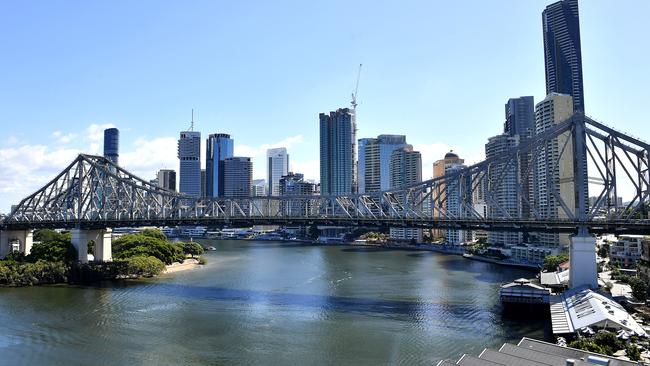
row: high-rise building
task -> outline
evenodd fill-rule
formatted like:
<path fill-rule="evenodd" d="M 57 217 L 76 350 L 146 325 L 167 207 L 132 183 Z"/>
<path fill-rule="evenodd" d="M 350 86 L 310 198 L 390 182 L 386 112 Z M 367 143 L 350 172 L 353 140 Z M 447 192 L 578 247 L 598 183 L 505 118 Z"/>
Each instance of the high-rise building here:
<path fill-rule="evenodd" d="M 544 47 L 546 78 L 546 94 L 556 93 L 572 95 L 573 99 L 573 111 L 578 112 L 584 112 L 584 100 L 579 17 L 578 0 L 562 0 L 547 6 L 542 14 L 543 25 Z"/>
<path fill-rule="evenodd" d="M 389 163 L 389 188 L 397 188 L 408 185 L 420 183 L 422 180 L 422 160 L 420 152 L 414 151 L 410 144 L 392 151 Z M 405 240 L 414 240 L 420 243 L 423 238 L 422 229 L 397 227 L 392 227 L 390 230 L 390 236 L 392 239 Z M 416 210 L 421 210 L 423 207 L 415 207 Z M 403 197 L 398 198 L 403 200 Z"/>
<path fill-rule="evenodd" d="M 505 114 L 504 133 L 505 133 L 511 136 L 519 135 L 523 140 L 534 136 L 535 132 L 534 96 L 521 96 L 523 97 L 509 99 L 505 106 Z"/>
<path fill-rule="evenodd" d="M 505 113 L 504 134 L 511 136 L 518 136 L 519 144 L 525 145 L 535 134 L 535 124 L 534 99 L 531 95 L 522 97 L 509 99 L 505 106 Z M 519 197 L 519 205 L 521 209 L 521 217 L 526 218 L 530 217 L 530 205 L 526 202 L 532 202 L 533 198 L 533 180 L 531 179 L 533 166 L 530 153 L 521 153 L 519 159 L 519 176 L 522 193 Z"/>
<path fill-rule="evenodd" d="M 109 128 L 104 130 L 104 151 L 103 153 L 106 158 L 115 164 L 119 166 L 119 130 L 116 128 Z"/>
<path fill-rule="evenodd" d="M 224 197 L 250 197 L 252 192 L 252 182 L 253 164 L 250 157 L 231 157 L 224 159 Z"/>
<path fill-rule="evenodd" d="M 173 191 L 176 191 L 176 173 L 174 170 L 166 169 L 160 169 L 157 174 L 158 184 L 161 188 Z"/>
<path fill-rule="evenodd" d="M 359 139 L 358 143 L 359 149 L 359 157 L 357 177 L 358 177 L 358 193 L 366 193 L 387 190 L 390 188 L 390 165 L 392 153 L 396 150 L 407 146 L 405 135 L 381 135 L 376 138 L 371 138 Z"/>
<path fill-rule="evenodd" d="M 268 195 L 267 194 L 266 185 L 266 181 L 263 179 L 256 179 L 252 181 L 252 190 L 251 195 L 254 196 L 259 197 Z"/>
<path fill-rule="evenodd" d="M 538 154 L 535 162 L 536 166 L 534 188 L 535 200 L 542 218 L 549 219 L 557 219 L 568 218 L 556 197 L 555 193 L 559 193 L 559 195 L 569 208 L 575 208 L 575 179 L 574 158 L 572 134 L 569 130 L 549 142 L 546 147 Z M 573 116 L 573 103 L 571 95 L 551 93 L 544 100 L 537 104 L 535 112 L 536 120 L 536 133 L 539 134 Z M 555 233 L 538 233 L 538 240 L 541 245 L 548 246 L 560 246 L 565 247 L 569 245 L 569 236 Z M 589 199 L 585 196 L 585 202 Z"/>
<path fill-rule="evenodd" d="M 180 161 L 180 168 L 179 173 L 180 177 L 179 192 L 195 197 L 201 196 L 201 175 L 200 152 L 201 139 L 199 131 L 181 131 L 178 143 L 178 157 Z"/>
<path fill-rule="evenodd" d="M 234 141 L 229 134 L 221 133 L 210 134 L 206 142 L 206 179 L 205 184 L 206 196 L 211 197 L 220 197 L 224 196 L 224 160 L 233 156 L 234 146 Z"/>
<path fill-rule="evenodd" d="M 519 203 L 519 193 L 517 188 L 519 183 L 519 172 L 517 164 L 509 164 L 505 161 L 491 165 L 487 177 L 487 189 L 490 199 L 486 201 L 487 207 L 487 217 L 494 218 L 519 217 L 520 208 Z M 485 146 L 486 160 L 503 155 L 519 144 L 519 135 L 502 134 L 490 138 Z M 497 245 L 509 247 L 521 244 L 521 233 L 517 232 L 488 232 L 488 242 L 493 245 Z"/>
<path fill-rule="evenodd" d="M 201 197 L 207 197 L 206 182 L 207 178 L 205 169 L 201 169 Z"/>
<path fill-rule="evenodd" d="M 267 171 L 268 191 L 268 195 L 275 196 L 279 196 L 280 194 L 279 182 L 282 177 L 288 174 L 289 168 L 289 156 L 285 147 L 278 148 L 267 149 Z"/>
<path fill-rule="evenodd" d="M 446 195 L 445 207 L 448 214 L 453 217 L 462 217 L 466 215 L 468 210 L 462 203 L 463 191 L 463 187 L 467 187 L 471 186 L 471 176 L 467 175 L 461 185 L 461 178 L 451 179 L 444 187 Z M 471 240 L 471 233 L 465 230 L 451 229 L 446 229 L 446 240 L 448 244 L 455 245 L 461 245 Z M 445 175 L 453 175 L 466 168 L 466 166 L 460 163 L 452 163 L 445 168 Z"/>
<path fill-rule="evenodd" d="M 433 179 L 438 178 L 444 176 L 446 173 L 448 168 L 455 165 L 461 165 L 464 163 L 464 159 L 459 158 L 459 156 L 452 151 L 448 152 L 443 159 L 438 160 L 433 163 Z M 434 238 L 439 238 L 444 236 L 445 231 L 438 229 L 433 229 L 431 233 Z M 441 217 L 442 213 L 434 207 L 433 210 L 433 217 Z M 440 190 L 444 191 L 445 187 L 444 183 L 440 185 Z"/>
<path fill-rule="evenodd" d="M 319 115 L 320 125 L 320 170 L 321 194 L 325 195 L 336 194 L 349 194 L 356 191 L 355 182 L 354 178 L 356 165 L 354 158 L 355 154 L 354 149 L 355 142 L 354 139 L 355 133 L 350 109 L 346 108 L 342 108 L 328 114 L 322 113 Z"/>

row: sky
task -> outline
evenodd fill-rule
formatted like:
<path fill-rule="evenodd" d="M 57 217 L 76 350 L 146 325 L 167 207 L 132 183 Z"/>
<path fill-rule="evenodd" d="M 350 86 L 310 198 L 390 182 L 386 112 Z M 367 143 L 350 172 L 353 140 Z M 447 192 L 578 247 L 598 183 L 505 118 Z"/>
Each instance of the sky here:
<path fill-rule="evenodd" d="M 431 164 L 451 148 L 470 163 L 482 160 L 487 139 L 502 132 L 506 99 L 531 94 L 537 103 L 545 96 L 541 11 L 552 1 L 518 0 L 284 1 L 128 1 L 2 0 L 0 6 L 0 213 L 41 187 L 81 153 L 102 153 L 103 128 L 117 126 L 121 131 L 120 165 L 149 180 L 159 168 L 179 169 L 176 154 L 178 133 L 189 128 L 193 108 L 195 129 L 202 133 L 203 145 L 209 133 L 229 133 L 235 140 L 235 155 L 254 157 L 254 178 L 265 177 L 265 149 L 280 146 L 288 147 L 291 169 L 318 180 L 318 114 L 349 106 L 359 64 L 363 62 L 358 95 L 358 138 L 401 133 L 423 156 L 423 178 L 432 177 Z M 650 0 L 582 0 L 580 6 L 585 107 L 589 116 L 650 141 L 646 105 L 650 99 L 650 21 Z"/>

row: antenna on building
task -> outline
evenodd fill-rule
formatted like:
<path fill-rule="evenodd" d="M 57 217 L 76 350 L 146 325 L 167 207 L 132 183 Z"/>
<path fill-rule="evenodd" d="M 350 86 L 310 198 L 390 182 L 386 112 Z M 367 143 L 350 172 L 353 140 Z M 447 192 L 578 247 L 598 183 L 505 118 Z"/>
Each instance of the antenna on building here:
<path fill-rule="evenodd" d="M 192 107 L 191 118 L 191 122 L 190 131 L 193 131 L 194 129 L 194 123 L 193 116 L 194 112 L 193 114 L 193 109 Z"/>

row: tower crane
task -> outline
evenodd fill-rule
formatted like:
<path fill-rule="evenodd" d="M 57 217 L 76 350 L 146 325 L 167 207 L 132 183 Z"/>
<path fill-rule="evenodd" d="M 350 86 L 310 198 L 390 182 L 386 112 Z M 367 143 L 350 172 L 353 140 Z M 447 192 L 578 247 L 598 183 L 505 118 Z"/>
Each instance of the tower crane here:
<path fill-rule="evenodd" d="M 351 105 L 353 109 L 356 109 L 357 105 L 358 105 L 357 100 L 359 83 L 360 75 L 362 67 L 362 64 L 359 64 L 358 73 L 357 75 L 355 89 L 351 96 Z"/>

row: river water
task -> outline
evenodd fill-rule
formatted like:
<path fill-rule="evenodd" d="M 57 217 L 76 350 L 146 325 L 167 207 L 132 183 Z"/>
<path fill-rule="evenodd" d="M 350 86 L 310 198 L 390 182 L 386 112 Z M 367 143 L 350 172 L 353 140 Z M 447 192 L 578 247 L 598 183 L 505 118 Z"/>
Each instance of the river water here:
<path fill-rule="evenodd" d="M 105 284 L 92 287 L 60 286 L 0 289 L 0 365 L 362 365 L 433 365 L 442 358 L 456 358 L 465 352 L 476 356 L 484 347 L 497 347 L 506 341 L 516 341 L 523 336 L 544 338 L 544 323 L 506 320 L 501 315 L 498 298 L 499 284 L 524 276 L 531 277 L 530 272 L 429 252 L 342 246 L 313 246 L 270 242 L 216 241 L 209 243 L 218 249 L 206 254 L 209 263 L 201 268 L 145 280 Z"/>

